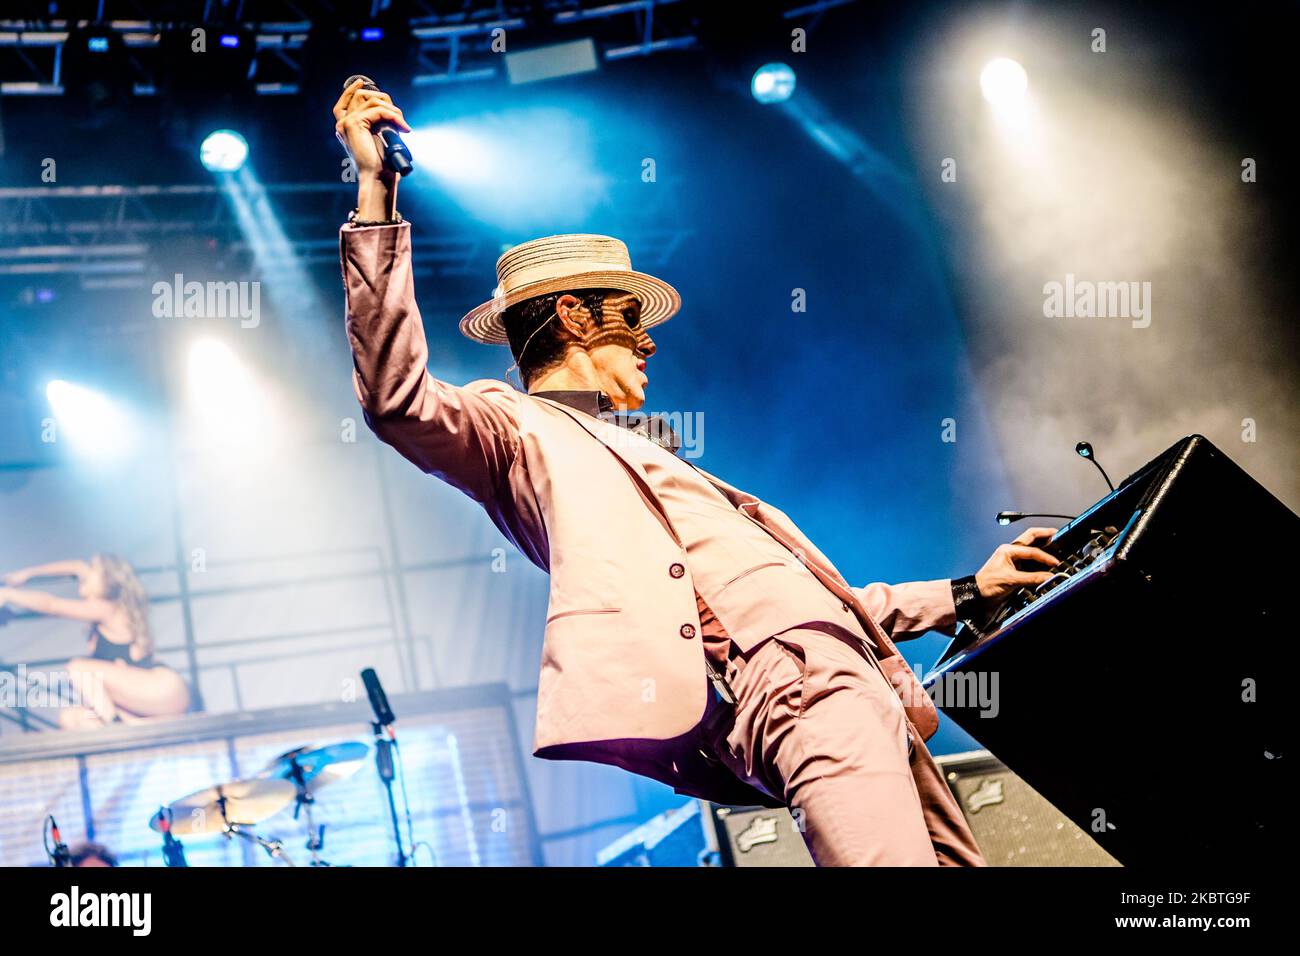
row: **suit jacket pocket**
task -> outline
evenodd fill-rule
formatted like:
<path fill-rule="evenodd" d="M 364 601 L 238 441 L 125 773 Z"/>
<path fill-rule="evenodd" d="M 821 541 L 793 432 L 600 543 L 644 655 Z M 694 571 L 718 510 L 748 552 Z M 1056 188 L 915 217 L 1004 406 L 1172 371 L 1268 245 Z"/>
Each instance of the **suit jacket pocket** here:
<path fill-rule="evenodd" d="M 546 621 L 547 625 L 559 619 L 572 616 L 581 615 L 588 615 L 611 614 L 621 613 L 621 608 L 603 607 L 598 608 L 570 609 L 553 613 L 549 615 Z"/>
<path fill-rule="evenodd" d="M 773 561 L 760 564 L 747 569 L 729 580 L 722 586 L 724 590 L 753 573 L 765 568 L 774 567 L 781 567 L 785 566 L 786 562 L 778 561 Z"/>

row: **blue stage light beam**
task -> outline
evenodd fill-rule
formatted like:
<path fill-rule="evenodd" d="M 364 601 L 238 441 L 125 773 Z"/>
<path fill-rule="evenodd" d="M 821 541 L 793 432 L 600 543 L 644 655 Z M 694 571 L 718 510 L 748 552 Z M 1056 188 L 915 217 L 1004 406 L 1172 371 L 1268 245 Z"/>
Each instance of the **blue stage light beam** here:
<path fill-rule="evenodd" d="M 201 155 L 204 166 L 214 174 L 223 195 L 230 206 L 253 260 L 259 286 L 259 310 L 268 297 L 274 307 L 274 313 L 282 327 L 292 332 L 300 345 L 309 350 L 318 351 L 326 347 L 325 339 L 313 323 L 326 312 L 313 280 L 283 228 L 265 190 L 247 158 L 249 150 L 245 138 L 234 130 L 222 129 L 212 133 L 204 140 Z M 251 328 L 261 324 L 260 312 Z"/>
<path fill-rule="evenodd" d="M 292 332 L 300 345 L 309 350 L 323 350 L 328 343 L 316 324 L 327 312 L 321 300 L 314 281 L 285 232 L 264 188 L 253 169 L 245 164 L 237 172 L 218 174 L 223 194 L 229 204 L 253 258 L 254 267 L 267 296 L 258 298 L 264 302 L 268 298 L 274 306 L 274 313 L 283 328 Z"/>
<path fill-rule="evenodd" d="M 871 194 L 899 218 L 922 235 L 928 234 L 928 227 L 922 214 L 923 202 L 917 183 L 885 155 L 868 143 L 854 131 L 834 118 L 818 100 L 805 91 L 798 99 L 788 99 L 777 104 L 779 109 L 800 126 L 813 142 L 846 167 L 868 190 Z"/>
<path fill-rule="evenodd" d="M 458 118 L 424 123 L 417 117 L 412 120 L 413 131 L 404 138 L 412 152 L 417 168 L 427 172 L 427 178 L 414 177 L 406 188 L 417 190 L 432 187 L 454 200 L 481 222 L 521 234 L 539 229 L 557 231 L 585 229 L 592 211 L 608 198 L 614 179 L 597 161 L 594 128 L 601 120 L 586 113 L 554 106 L 487 111 L 478 108 Z"/>
<path fill-rule="evenodd" d="M 414 130 L 405 136 L 405 140 L 422 169 L 427 169 L 445 182 L 456 185 L 474 187 L 487 187 L 501 180 L 507 169 L 504 152 L 499 144 L 492 143 L 480 133 L 458 124 L 441 124 Z"/>

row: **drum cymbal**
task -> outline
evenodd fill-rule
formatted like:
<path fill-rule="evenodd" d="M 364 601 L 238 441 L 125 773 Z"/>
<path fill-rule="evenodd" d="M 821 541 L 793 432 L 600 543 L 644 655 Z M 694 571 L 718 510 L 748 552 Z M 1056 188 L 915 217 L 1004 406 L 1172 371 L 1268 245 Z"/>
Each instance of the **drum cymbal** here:
<path fill-rule="evenodd" d="M 300 773 L 304 784 L 317 788 L 333 781 L 351 776 L 360 768 L 369 751 L 367 744 L 355 740 L 327 745 L 306 745 L 286 752 L 273 759 L 259 774 L 259 778 L 275 778 L 293 782 L 295 778 L 295 765 Z"/>
<path fill-rule="evenodd" d="M 273 778 L 254 778 L 231 782 L 200 790 L 172 802 L 167 808 L 171 816 L 171 833 L 178 837 L 220 833 L 228 823 L 249 826 L 273 816 L 295 799 L 296 789 L 290 781 Z M 150 820 L 151 829 L 161 832 L 163 823 L 163 811 L 158 811 Z"/>

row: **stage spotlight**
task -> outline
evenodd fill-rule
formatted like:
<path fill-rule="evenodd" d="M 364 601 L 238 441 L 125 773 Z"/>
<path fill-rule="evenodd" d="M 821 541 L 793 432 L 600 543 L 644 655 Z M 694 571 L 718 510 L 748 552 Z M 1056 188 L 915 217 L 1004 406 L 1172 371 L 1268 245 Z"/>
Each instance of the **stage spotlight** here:
<path fill-rule="evenodd" d="M 213 172 L 235 172 L 243 166 L 247 158 L 249 150 L 247 142 L 243 136 L 234 130 L 222 129 L 210 133 L 203 141 L 200 148 L 200 158 L 204 167 Z"/>
<path fill-rule="evenodd" d="M 764 104 L 777 103 L 788 100 L 793 93 L 796 85 L 796 79 L 794 70 L 784 63 L 774 62 L 759 67 L 753 75 L 751 82 L 751 93 L 757 101 Z"/>
<path fill-rule="evenodd" d="M 18 296 L 19 301 L 23 304 L 28 306 L 36 304 L 44 305 L 54 302 L 58 295 L 53 287 L 33 287 L 29 286 L 22 289 Z"/>
<path fill-rule="evenodd" d="M 220 340 L 205 338 L 197 341 L 191 346 L 188 365 L 191 394 L 201 402 L 228 401 L 242 393 L 246 393 L 252 384 L 249 372 L 230 347 Z"/>
<path fill-rule="evenodd" d="M 360 32 L 360 39 L 365 42 L 377 42 L 383 39 L 384 35 L 384 30 L 380 27 L 363 28 Z"/>
<path fill-rule="evenodd" d="M 129 450 L 132 442 L 128 420 L 121 410 L 102 394 L 88 388 L 61 380 L 53 380 L 47 384 L 46 395 L 58 426 L 57 441 L 66 441 L 69 448 L 75 452 L 99 459 L 117 457 Z"/>
<path fill-rule="evenodd" d="M 996 58 L 985 65 L 980 75 L 980 85 L 984 98 L 997 110 L 1016 110 L 1023 104 L 1027 92 L 1028 80 L 1025 70 L 1017 61 L 1007 58 Z"/>

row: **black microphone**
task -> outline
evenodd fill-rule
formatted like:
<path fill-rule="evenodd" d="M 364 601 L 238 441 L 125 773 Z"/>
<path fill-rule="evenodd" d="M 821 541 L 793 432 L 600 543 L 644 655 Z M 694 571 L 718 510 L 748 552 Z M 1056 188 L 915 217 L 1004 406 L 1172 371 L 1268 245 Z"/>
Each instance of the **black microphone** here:
<path fill-rule="evenodd" d="M 376 720 L 379 725 L 387 727 L 395 722 L 395 717 L 391 710 L 386 696 L 376 672 L 373 668 L 366 668 L 361 673 Z"/>
<path fill-rule="evenodd" d="M 396 736 L 393 726 L 395 719 L 374 668 L 366 668 L 361 673 L 375 717 L 374 725 L 376 766 L 381 780 L 386 789 L 391 821 L 398 853 L 397 862 L 398 867 L 405 867 L 410 859 L 405 852 L 392 785 L 396 777 L 396 767 L 393 757 L 393 751 L 396 747 Z M 409 803 L 407 810 L 409 830 Z"/>
<path fill-rule="evenodd" d="M 1077 516 L 1070 516 L 1058 514 L 1042 513 L 1026 513 L 1010 511 L 999 511 L 996 517 L 998 525 L 1008 525 L 1014 522 L 1022 520 L 1026 518 L 1037 518 L 1042 517 L 1072 520 Z"/>
<path fill-rule="evenodd" d="M 410 151 L 401 138 L 396 128 L 387 122 L 381 122 L 372 126 L 372 130 L 384 145 L 384 164 L 390 171 L 402 176 L 408 176 L 413 170 L 413 162 Z M 362 89 L 379 92 L 379 87 L 369 78 L 363 75 L 353 75 L 344 82 L 345 90 L 358 80 L 364 81 Z"/>
<path fill-rule="evenodd" d="M 1092 462 L 1097 468 L 1106 482 L 1110 491 L 1114 492 L 1115 488 L 1105 471 L 1095 457 L 1093 449 L 1090 443 L 1086 441 L 1081 441 L 1076 444 L 1075 451 L 1079 456 Z"/>

